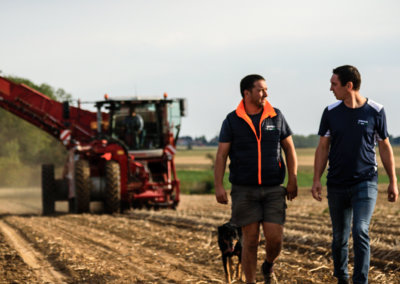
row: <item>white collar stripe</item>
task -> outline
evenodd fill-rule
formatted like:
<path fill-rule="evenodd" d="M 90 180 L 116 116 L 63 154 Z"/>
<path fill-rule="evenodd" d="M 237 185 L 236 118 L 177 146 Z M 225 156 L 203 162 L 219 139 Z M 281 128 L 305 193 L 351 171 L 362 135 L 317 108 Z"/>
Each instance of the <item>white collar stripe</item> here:
<path fill-rule="evenodd" d="M 380 104 L 372 100 L 368 99 L 367 103 L 378 112 L 379 112 L 383 109 L 383 105 Z"/>
<path fill-rule="evenodd" d="M 328 106 L 328 111 L 329 111 L 335 108 L 341 104 L 342 102 L 343 101 L 338 101 Z"/>

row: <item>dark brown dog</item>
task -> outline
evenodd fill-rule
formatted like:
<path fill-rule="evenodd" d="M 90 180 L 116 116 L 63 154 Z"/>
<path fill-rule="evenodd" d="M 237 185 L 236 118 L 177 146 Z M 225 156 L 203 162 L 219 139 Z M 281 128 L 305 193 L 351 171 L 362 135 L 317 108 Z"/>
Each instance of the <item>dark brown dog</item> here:
<path fill-rule="evenodd" d="M 228 222 L 218 227 L 218 241 L 219 247 L 221 251 L 224 270 L 227 283 L 231 283 L 233 276 L 233 271 L 234 267 L 232 258 L 237 255 L 238 261 L 235 274 L 236 278 L 242 280 L 241 257 L 241 253 L 242 247 L 241 243 L 242 239 L 242 235 L 241 228 L 234 225 Z"/>

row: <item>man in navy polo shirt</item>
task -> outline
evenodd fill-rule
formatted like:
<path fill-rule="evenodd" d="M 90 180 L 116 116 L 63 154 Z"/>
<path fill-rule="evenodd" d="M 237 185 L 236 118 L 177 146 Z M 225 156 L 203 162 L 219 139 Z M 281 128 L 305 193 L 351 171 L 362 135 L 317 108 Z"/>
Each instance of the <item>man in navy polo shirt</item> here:
<path fill-rule="evenodd" d="M 230 172 L 229 179 L 232 185 L 231 195 L 232 201 L 232 217 L 231 222 L 241 227 L 243 236 L 242 264 L 247 283 L 256 283 L 257 248 L 259 243 L 259 231 L 261 222 L 266 240 L 266 258 L 262 266 L 262 270 L 266 283 L 271 283 L 273 263 L 280 253 L 282 245 L 286 206 L 285 197 L 292 201 L 297 195 L 297 160 L 290 129 L 285 119 L 279 110 L 271 106 L 267 100 L 267 86 L 264 78 L 259 75 L 249 75 L 242 79 L 240 85 L 242 100 L 236 110 L 227 115 L 223 123 L 220 134 L 215 166 L 215 182 L 216 198 L 219 203 L 228 204 L 228 199 L 223 184 L 223 180 L 228 154 L 230 159 Z M 288 182 L 286 191 L 281 185 L 285 176 L 285 164 L 281 154 L 281 147 L 284 150 L 288 169 Z"/>
<path fill-rule="evenodd" d="M 398 199 L 398 190 L 393 153 L 388 136 L 385 112 L 383 106 L 361 95 L 359 91 L 361 82 L 360 74 L 356 68 L 348 64 L 334 69 L 331 79 L 331 90 L 339 101 L 324 109 L 319 129 L 320 141 L 315 153 L 314 178 L 312 189 L 312 197 L 321 202 L 321 192 L 322 188 L 320 180 L 329 159 L 329 166 L 327 180 L 328 201 L 333 230 L 332 253 L 334 264 L 334 276 L 338 278 L 338 283 L 348 283 L 348 241 L 353 217 L 352 229 L 354 252 L 354 264 L 353 283 L 368 283 L 368 275 L 370 258 L 369 231 L 369 226 L 377 198 L 377 165 L 375 151 L 377 141 L 382 162 L 390 180 L 388 191 L 388 199 L 391 203 Z"/>

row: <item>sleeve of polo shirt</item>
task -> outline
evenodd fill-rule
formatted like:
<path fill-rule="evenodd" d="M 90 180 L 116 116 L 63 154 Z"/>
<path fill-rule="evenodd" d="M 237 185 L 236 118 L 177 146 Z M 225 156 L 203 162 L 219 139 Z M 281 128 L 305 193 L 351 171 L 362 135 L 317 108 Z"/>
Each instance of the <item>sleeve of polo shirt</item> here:
<path fill-rule="evenodd" d="M 322 116 L 318 133 L 319 136 L 330 136 L 329 128 L 328 117 L 328 108 L 325 108 L 325 109 Z"/>
<path fill-rule="evenodd" d="M 387 126 L 385 110 L 382 108 L 377 118 L 376 128 L 376 132 L 379 138 L 383 140 L 387 138 L 389 135 L 387 130 Z"/>
<path fill-rule="evenodd" d="M 219 142 L 224 143 L 231 142 L 232 140 L 232 131 L 227 117 L 223 122 L 222 125 L 220 132 L 219 138 Z"/>
<path fill-rule="evenodd" d="M 281 141 L 288 137 L 288 136 L 292 135 L 292 132 L 285 118 L 281 112 L 282 120 L 281 130 L 280 141 Z"/>

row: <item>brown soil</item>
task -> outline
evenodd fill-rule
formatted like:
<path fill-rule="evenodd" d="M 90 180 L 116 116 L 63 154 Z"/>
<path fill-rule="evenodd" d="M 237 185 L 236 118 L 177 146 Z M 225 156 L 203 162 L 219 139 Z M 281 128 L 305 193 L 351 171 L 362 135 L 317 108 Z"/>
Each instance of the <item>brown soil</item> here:
<path fill-rule="evenodd" d="M 169 210 L 151 211 L 141 210 L 129 211 L 123 214 L 109 215 L 92 214 L 74 215 L 62 213 L 51 217 L 40 216 L 40 188 L 29 189 L 0 189 L 0 283 L 225 283 L 217 240 L 216 227 L 229 220 L 230 207 L 217 204 L 213 196 L 183 196 L 177 211 Z M 335 283 L 332 273 L 332 263 L 330 253 L 331 231 L 326 199 L 320 203 L 312 200 L 308 189 L 304 189 L 296 200 L 288 203 L 287 220 L 285 228 L 284 247 L 275 269 L 277 280 L 281 283 Z M 386 196 L 382 187 L 371 227 L 371 260 L 370 283 L 400 283 L 400 243 L 398 239 L 400 232 L 400 224 L 398 204 L 385 203 Z M 258 259 L 260 264 L 265 255 L 264 248 L 265 244 L 262 240 L 259 249 Z M 59 211 L 64 210 L 65 205 L 56 205 Z M 262 282 L 262 276 L 258 272 L 257 280 Z"/>

